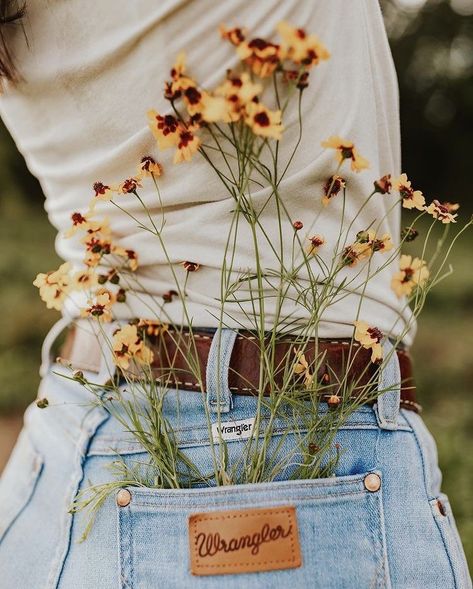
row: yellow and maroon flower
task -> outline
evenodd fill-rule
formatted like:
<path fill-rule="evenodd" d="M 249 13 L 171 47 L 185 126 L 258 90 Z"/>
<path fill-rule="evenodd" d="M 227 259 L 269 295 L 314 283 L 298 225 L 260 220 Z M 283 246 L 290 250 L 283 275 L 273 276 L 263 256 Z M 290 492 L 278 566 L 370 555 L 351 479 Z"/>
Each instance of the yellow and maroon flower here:
<path fill-rule="evenodd" d="M 135 271 L 138 267 L 138 257 L 135 251 L 131 249 L 127 249 L 117 245 L 111 244 L 109 253 L 125 258 L 128 263 L 130 270 Z"/>
<path fill-rule="evenodd" d="M 330 201 L 330 199 L 337 195 L 346 185 L 346 181 L 342 177 L 338 175 L 332 175 L 325 184 L 323 190 L 322 204 L 326 207 Z"/>
<path fill-rule="evenodd" d="M 245 40 L 238 44 L 236 50 L 240 59 L 250 67 L 254 74 L 263 78 L 271 75 L 280 63 L 280 46 L 276 44 L 267 41 L 261 38 L 255 38 L 248 42 Z"/>
<path fill-rule="evenodd" d="M 372 254 L 376 252 L 385 252 L 390 251 L 393 247 L 393 243 L 389 234 L 384 234 L 379 238 L 373 230 L 364 230 L 357 233 L 356 240 L 354 243 L 346 247 L 342 254 L 342 264 L 348 266 L 353 266 L 360 260 L 371 257 Z"/>
<path fill-rule="evenodd" d="M 113 334 L 112 345 L 114 356 L 114 361 L 117 366 L 125 370 L 129 368 L 131 362 L 141 365 L 149 365 L 153 360 L 153 353 L 151 349 L 146 346 L 138 331 L 137 325 L 132 325 L 128 324 L 120 328 Z"/>
<path fill-rule="evenodd" d="M 237 28 L 227 29 L 223 24 L 219 26 L 219 31 L 222 38 L 230 41 L 233 45 L 237 46 L 244 42 L 246 37 L 246 29 Z"/>
<path fill-rule="evenodd" d="M 383 194 L 389 194 L 392 188 L 392 183 L 391 174 L 387 174 L 379 179 L 374 181 L 375 192 Z"/>
<path fill-rule="evenodd" d="M 157 177 L 162 175 L 163 170 L 161 164 L 158 163 L 153 157 L 149 156 L 144 156 L 141 160 L 138 169 L 138 174 L 146 177 L 151 176 Z"/>
<path fill-rule="evenodd" d="M 275 111 L 271 111 L 262 104 L 260 103 L 251 102 L 247 104 L 245 111 L 245 122 L 253 131 L 257 135 L 280 140 L 284 129 L 281 120 L 282 114 L 280 110 Z"/>
<path fill-rule="evenodd" d="M 393 188 L 398 191 L 402 199 L 402 207 L 409 209 L 413 209 L 424 210 L 425 198 L 420 190 L 414 190 L 411 185 L 411 183 L 408 179 L 406 174 L 404 173 L 398 178 L 393 181 Z"/>
<path fill-rule="evenodd" d="M 283 40 L 281 47 L 281 54 L 283 59 L 290 59 L 296 64 L 310 68 L 318 64 L 322 60 L 329 60 L 330 54 L 326 48 L 318 38 L 314 34 L 308 35 L 303 29 L 293 27 L 283 20 L 276 26 L 279 33 Z"/>
<path fill-rule="evenodd" d="M 351 160 L 351 169 L 356 172 L 358 172 L 369 167 L 369 163 L 367 159 L 360 155 L 353 143 L 338 136 L 332 136 L 322 142 L 322 147 L 335 149 L 337 154 L 337 159 L 340 164 L 346 159 Z"/>
<path fill-rule="evenodd" d="M 158 147 L 163 150 L 172 147 L 177 146 L 179 142 L 179 134 L 181 127 L 180 123 L 175 116 L 169 114 L 167 115 L 161 115 L 154 110 L 148 111 L 149 125 L 152 132 L 158 144 Z"/>
<path fill-rule="evenodd" d="M 194 272 L 200 269 L 200 264 L 195 262 L 188 261 L 184 261 L 180 263 L 184 266 L 184 269 L 188 272 Z"/>
<path fill-rule="evenodd" d="M 383 350 L 381 342 L 384 336 L 382 332 L 377 327 L 371 326 L 366 321 L 354 321 L 355 329 L 354 339 L 362 345 L 366 349 L 370 349 L 372 353 L 371 360 L 374 363 L 381 363 L 383 356 Z"/>
<path fill-rule="evenodd" d="M 89 267 L 88 269 L 78 271 L 72 275 L 72 281 L 71 285 L 73 290 L 86 290 L 97 286 L 99 282 L 99 278 L 96 272 L 92 271 Z"/>
<path fill-rule="evenodd" d="M 262 92 L 262 85 L 253 82 L 246 71 L 239 75 L 229 72 L 226 79 L 215 91 L 215 96 L 221 96 L 226 100 L 227 104 L 228 114 L 231 121 L 238 121 L 245 113 L 245 108 L 248 103 L 253 102 L 256 97 Z"/>
<path fill-rule="evenodd" d="M 169 330 L 169 324 L 159 321 L 155 320 L 139 319 L 137 324 L 138 333 L 143 336 L 156 337 L 161 334 Z"/>
<path fill-rule="evenodd" d="M 420 288 L 424 287 L 428 280 L 430 275 L 426 262 L 418 257 L 414 258 L 409 255 L 401 255 L 400 260 L 400 271 L 393 275 L 391 286 L 399 299 L 403 296 L 409 296 L 415 288 L 420 287 Z"/>
<path fill-rule="evenodd" d="M 106 185 L 99 181 L 98 181 L 93 184 L 93 189 L 95 194 L 95 198 L 99 200 L 103 200 L 107 201 L 113 198 L 114 194 L 117 190 L 117 186 Z"/>
<path fill-rule="evenodd" d="M 71 267 L 70 262 L 64 262 L 57 270 L 44 273 L 39 273 L 33 282 L 34 286 L 38 287 L 41 299 L 46 303 L 47 308 L 52 309 L 61 310 L 64 302 L 71 289 L 70 271 Z"/>
<path fill-rule="evenodd" d="M 93 318 L 103 322 L 108 322 L 112 320 L 112 307 L 116 300 L 116 296 L 110 291 L 104 288 L 99 288 L 88 301 L 88 307 L 81 310 L 81 316 L 86 317 Z"/>
<path fill-rule="evenodd" d="M 315 254 L 321 246 L 325 243 L 325 239 L 320 235 L 315 235 L 307 239 L 309 239 L 309 244 L 307 248 L 307 254 L 310 255 Z"/>
<path fill-rule="evenodd" d="M 193 133 L 190 129 L 181 126 L 179 133 L 179 141 L 177 145 L 177 151 L 176 151 L 173 159 L 174 163 L 179 163 L 185 161 L 190 161 L 192 157 L 199 149 L 201 142 L 198 136 Z"/>
<path fill-rule="evenodd" d="M 446 202 L 447 203 L 441 203 L 436 199 L 427 207 L 425 207 L 426 212 L 433 216 L 436 219 L 440 220 L 444 224 L 457 222 L 456 221 L 457 214 L 451 214 L 455 211 L 459 209 L 459 205 Z"/>
<path fill-rule="evenodd" d="M 296 355 L 296 362 L 293 368 L 293 372 L 296 374 L 304 374 L 304 384 L 309 387 L 312 384 L 314 376 L 310 371 L 310 368 L 304 353 L 296 348 L 292 349 Z"/>
<path fill-rule="evenodd" d="M 137 188 L 141 188 L 142 186 L 141 182 L 141 178 L 137 176 L 133 176 L 135 177 L 130 177 L 126 179 L 119 185 L 118 192 L 124 194 L 136 193 Z"/>

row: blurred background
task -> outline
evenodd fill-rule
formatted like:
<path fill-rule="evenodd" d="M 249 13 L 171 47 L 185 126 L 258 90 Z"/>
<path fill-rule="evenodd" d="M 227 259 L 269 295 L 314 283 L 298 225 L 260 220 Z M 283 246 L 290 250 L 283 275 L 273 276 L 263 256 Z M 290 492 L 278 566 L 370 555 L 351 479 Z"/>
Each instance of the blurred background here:
<path fill-rule="evenodd" d="M 381 0 L 400 85 L 403 169 L 428 198 L 461 203 L 460 215 L 466 220 L 473 212 L 473 196 L 469 176 L 473 160 L 473 0 Z M 0 472 L 6 460 L 19 430 L 24 409 L 35 397 L 39 380 L 40 348 L 43 336 L 60 314 L 45 309 L 32 282 L 37 273 L 57 267 L 60 261 L 54 254 L 54 233 L 43 210 L 44 199 L 39 184 L 29 173 L 11 138 L 0 123 L 0 307 L 3 311 L 0 335 Z M 440 464 L 444 474 L 443 490 L 449 495 L 470 563 L 473 563 L 473 454 L 472 450 L 473 410 L 473 275 L 472 267 L 473 229 L 460 239 L 450 260 L 455 272 L 434 290 L 419 321 L 419 330 L 413 351 L 420 401 L 424 408 L 423 417 L 437 441 Z M 415 242 L 406 253 L 415 253 Z"/>

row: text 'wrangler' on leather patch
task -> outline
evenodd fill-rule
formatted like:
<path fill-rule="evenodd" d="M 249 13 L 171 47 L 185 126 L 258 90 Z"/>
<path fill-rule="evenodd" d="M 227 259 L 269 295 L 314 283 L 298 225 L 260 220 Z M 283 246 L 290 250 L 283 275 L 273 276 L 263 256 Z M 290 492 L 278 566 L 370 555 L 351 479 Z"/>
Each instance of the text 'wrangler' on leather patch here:
<path fill-rule="evenodd" d="M 291 506 L 254 509 L 220 511 L 192 514 L 189 518 L 189 534 L 191 561 L 191 571 L 193 575 L 215 575 L 257 572 L 300 567 L 302 563 L 295 507 Z"/>

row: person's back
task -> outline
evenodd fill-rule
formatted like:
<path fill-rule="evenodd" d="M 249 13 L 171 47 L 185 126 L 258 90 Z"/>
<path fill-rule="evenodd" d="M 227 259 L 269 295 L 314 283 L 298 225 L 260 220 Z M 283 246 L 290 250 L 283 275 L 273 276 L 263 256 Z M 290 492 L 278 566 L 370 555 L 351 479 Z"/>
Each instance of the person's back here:
<path fill-rule="evenodd" d="M 195 326 L 216 326 L 219 305 L 221 264 L 231 221 L 232 198 L 203 158 L 195 158 L 191 164 L 172 165 L 170 153 L 157 153 L 145 113 L 151 108 L 171 113 L 170 105 L 161 97 L 163 88 L 178 52 L 186 49 L 189 73 L 210 89 L 223 81 L 226 70 L 238 64 L 232 45 L 222 43 L 218 33 L 219 25 L 245 26 L 253 37 L 269 37 L 281 19 L 318 34 L 333 56 L 311 74 L 310 92 L 302 98 L 303 136 L 301 144 L 279 189 L 292 218 L 304 222 L 304 234 L 321 233 L 327 242 L 320 255 L 329 262 L 340 228 L 341 198 L 325 209 L 322 204 L 323 188 L 333 170 L 332 154 L 320 144 L 332 134 L 352 140 L 370 163 L 369 174 L 343 173 L 347 181 L 346 225 L 356 216 L 348 239 L 378 220 L 380 234 L 399 235 L 400 208 L 392 209 L 391 199 L 372 201 L 357 215 L 360 206 L 373 189 L 372 180 L 387 174 L 400 175 L 400 146 L 396 76 L 377 0 L 350 2 L 302 2 L 293 0 L 252 3 L 237 1 L 217 3 L 206 0 L 194 2 L 172 0 L 158 3 L 36 2 L 29 6 L 25 27 L 27 39 L 18 31 L 10 43 L 23 81 L 7 89 L 0 101 L 1 114 L 32 171 L 41 181 L 51 222 L 60 231 L 56 244 L 59 255 L 81 267 L 82 244 L 63 235 L 70 225 L 71 212 L 86 210 L 96 180 L 109 184 L 132 176 L 141 157 L 152 153 L 166 168 L 159 182 L 166 221 L 164 239 L 172 263 L 189 260 L 203 267 L 189 279 L 186 304 Z M 116 308 L 117 317 L 157 317 L 162 295 L 176 287 L 166 255 L 154 236 L 137 229 L 136 223 L 113 206 L 104 208 L 120 245 L 137 250 L 139 265 L 135 293 L 129 292 L 126 306 Z M 405 331 L 404 342 L 411 345 L 416 323 L 390 287 L 396 259 L 368 281 L 360 316 L 395 336 Z M 350 337 L 358 301 L 355 296 L 345 296 L 325 310 L 320 326 L 319 337 Z M 249 228 L 241 227 L 235 260 L 233 280 L 239 272 L 255 272 L 255 260 Z M 288 160 L 299 133 L 296 109 L 290 109 L 284 120 L 285 130 L 279 153 L 281 162 Z M 153 188 L 142 188 L 140 195 L 154 215 L 162 212 Z M 176 298 L 166 304 L 166 319 L 182 322 L 182 302 Z M 226 319 L 228 326 L 249 326 L 245 313 L 235 305 Z M 284 309 L 303 330 L 309 311 L 301 306 L 293 308 Z M 276 307 L 274 297 L 267 296 L 265 320 L 269 330 L 275 322 Z M 260 249 L 262 267 L 275 268 L 277 263 L 269 247 Z M 68 313 L 75 316 L 84 300 L 71 296 L 66 305 Z M 269 191 L 253 189 L 252 197 L 256 203 L 265 201 Z M 127 200 L 126 209 L 140 217 L 140 203 Z M 276 219 L 264 219 L 269 231 L 277 232 Z M 288 250 L 294 237 L 286 230 L 283 244 Z"/>

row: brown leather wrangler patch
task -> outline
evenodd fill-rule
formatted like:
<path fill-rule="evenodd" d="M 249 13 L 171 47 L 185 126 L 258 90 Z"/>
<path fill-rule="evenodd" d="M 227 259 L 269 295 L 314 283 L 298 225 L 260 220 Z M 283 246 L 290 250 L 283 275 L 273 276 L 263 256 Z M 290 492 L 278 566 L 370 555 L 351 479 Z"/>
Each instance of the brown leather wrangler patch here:
<path fill-rule="evenodd" d="M 301 566 L 301 554 L 299 541 L 295 506 L 254 509 L 219 511 L 193 514 L 189 518 L 189 534 L 191 561 L 191 571 L 193 575 L 216 575 L 267 571 L 281 569 L 297 568 Z"/>

